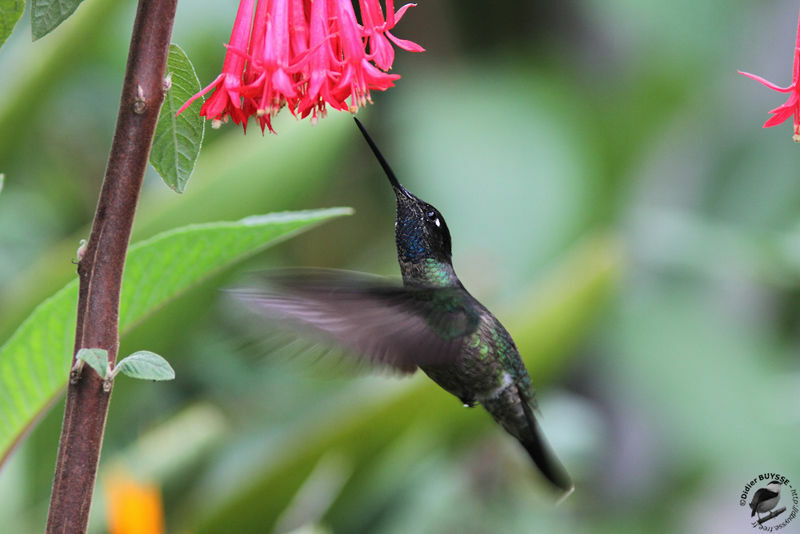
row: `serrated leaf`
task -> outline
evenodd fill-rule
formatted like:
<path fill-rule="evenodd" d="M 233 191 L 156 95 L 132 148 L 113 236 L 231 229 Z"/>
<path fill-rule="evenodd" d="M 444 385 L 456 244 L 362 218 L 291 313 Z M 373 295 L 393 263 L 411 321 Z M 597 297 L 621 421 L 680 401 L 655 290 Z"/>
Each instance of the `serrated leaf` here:
<path fill-rule="evenodd" d="M 108 373 L 108 353 L 106 350 L 97 348 L 83 348 L 78 351 L 76 358 L 83 361 L 96 371 L 101 378 L 105 378 Z"/>
<path fill-rule="evenodd" d="M 162 381 L 165 380 L 171 380 L 175 378 L 175 372 L 166 359 L 155 353 L 148 351 L 138 351 L 120 360 L 115 368 L 115 372 L 118 372 L 130 377 L 138 379 Z"/>
<path fill-rule="evenodd" d="M 32 0 L 31 5 L 31 25 L 33 37 L 36 40 L 48 34 L 57 27 L 72 14 L 83 0 Z"/>
<path fill-rule="evenodd" d="M 193 225 L 166 232 L 131 246 L 126 261 L 120 305 L 120 328 L 122 335 L 148 315 L 211 275 L 271 245 L 284 240 L 328 219 L 351 213 L 349 208 L 332 208 L 324 210 L 278 213 L 239 221 Z M 62 391 L 68 376 L 74 341 L 78 283 L 74 280 L 37 307 L 0 349 L 0 463 L 7 457 L 13 445 L 38 416 Z"/>
<path fill-rule="evenodd" d="M 170 82 L 170 87 L 166 94 L 160 113 L 150 154 L 150 163 L 170 188 L 179 193 L 183 192 L 194 168 L 203 141 L 205 122 L 195 110 L 187 110 L 176 117 L 177 110 L 193 95 L 201 90 L 201 85 L 193 66 L 184 52 L 177 44 L 170 44 L 167 65 L 167 78 Z"/>
<path fill-rule="evenodd" d="M 16 24 L 24 12 L 25 2 L 24 0 L 0 0 L 0 46 L 4 43 L 13 30 Z"/>

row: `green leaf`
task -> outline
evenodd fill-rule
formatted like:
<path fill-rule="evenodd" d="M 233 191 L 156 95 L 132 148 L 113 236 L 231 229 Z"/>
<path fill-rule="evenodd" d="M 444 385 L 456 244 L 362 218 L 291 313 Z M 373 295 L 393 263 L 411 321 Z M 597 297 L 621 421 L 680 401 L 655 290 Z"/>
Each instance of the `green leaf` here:
<path fill-rule="evenodd" d="M 25 4 L 24 0 L 0 0 L 0 46 L 4 43 L 13 30 L 16 24 L 22 15 L 24 11 Z"/>
<path fill-rule="evenodd" d="M 101 378 L 106 378 L 108 371 L 108 353 L 106 350 L 97 348 L 81 348 L 76 355 L 76 358 L 83 361 L 96 371 Z"/>
<path fill-rule="evenodd" d="M 148 315 L 211 275 L 271 245 L 284 240 L 328 219 L 352 213 L 348 207 L 330 209 L 279 213 L 249 218 L 235 222 L 223 222 L 193 225 L 165 232 L 131 247 L 126 261 L 120 305 L 120 328 L 122 335 Z M 8 455 L 11 448 L 34 422 L 43 410 L 60 395 L 68 377 L 74 341 L 78 283 L 74 280 L 37 307 L 0 349 L 0 464 Z"/>
<path fill-rule="evenodd" d="M 36 40 L 48 34 L 57 27 L 72 14 L 83 0 L 33 0 L 31 4 L 31 25 L 33 37 Z"/>
<path fill-rule="evenodd" d="M 161 356 L 155 353 L 147 351 L 138 351 L 121 360 L 114 369 L 115 374 L 120 373 L 130 377 L 138 379 L 162 381 L 165 380 L 173 380 L 175 377 L 175 372 L 168 362 Z"/>
<path fill-rule="evenodd" d="M 180 107 L 193 95 L 201 90 L 201 86 L 192 64 L 182 49 L 177 44 L 170 44 L 167 66 L 167 78 L 171 82 L 161 109 L 150 155 L 150 162 L 168 186 L 179 194 L 183 192 L 194 168 L 203 141 L 205 122 L 196 110 L 188 109 L 178 116 L 176 114 Z"/>

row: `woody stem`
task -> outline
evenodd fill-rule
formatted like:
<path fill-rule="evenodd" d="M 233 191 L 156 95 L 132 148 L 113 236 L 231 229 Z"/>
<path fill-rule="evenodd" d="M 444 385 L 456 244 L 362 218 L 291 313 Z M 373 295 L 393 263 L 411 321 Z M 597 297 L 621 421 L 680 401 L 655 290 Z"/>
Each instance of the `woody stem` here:
<path fill-rule="evenodd" d="M 78 264 L 79 290 L 74 354 L 81 348 L 101 348 L 107 351 L 110 362 L 115 363 L 118 349 L 119 303 L 123 269 L 135 211 L 163 96 L 163 81 L 177 0 L 140 0 L 134 24 L 115 133 L 89 239 L 85 251 Z M 46 531 L 48 533 L 82 533 L 86 531 L 110 396 L 103 388 L 103 379 L 87 366 L 70 377 Z"/>

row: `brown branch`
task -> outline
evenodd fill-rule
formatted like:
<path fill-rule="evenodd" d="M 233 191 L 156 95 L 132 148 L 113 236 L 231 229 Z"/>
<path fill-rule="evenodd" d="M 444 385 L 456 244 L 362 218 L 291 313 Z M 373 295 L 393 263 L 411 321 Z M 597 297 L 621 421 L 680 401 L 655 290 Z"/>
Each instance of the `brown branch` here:
<path fill-rule="evenodd" d="M 177 0 L 140 0 L 134 24 L 115 134 L 87 248 L 78 265 L 79 291 L 75 352 L 82 348 L 101 348 L 107 350 L 110 363 L 115 362 L 118 348 L 118 331 L 119 301 L 123 270 L 133 219 L 163 96 L 163 80 Z M 72 375 L 69 383 L 46 533 L 82 533 L 86 530 L 110 395 L 103 390 L 101 378 L 88 366 Z"/>

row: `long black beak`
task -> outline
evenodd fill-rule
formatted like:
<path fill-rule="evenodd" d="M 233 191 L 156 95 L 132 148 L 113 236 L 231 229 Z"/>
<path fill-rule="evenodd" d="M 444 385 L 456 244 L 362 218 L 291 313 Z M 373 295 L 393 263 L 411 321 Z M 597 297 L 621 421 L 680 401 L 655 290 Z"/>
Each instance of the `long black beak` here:
<path fill-rule="evenodd" d="M 383 156 L 361 122 L 356 117 L 352 117 L 371 149 L 387 176 L 396 194 L 402 194 L 412 200 L 414 197 L 400 184 L 388 163 Z"/>

